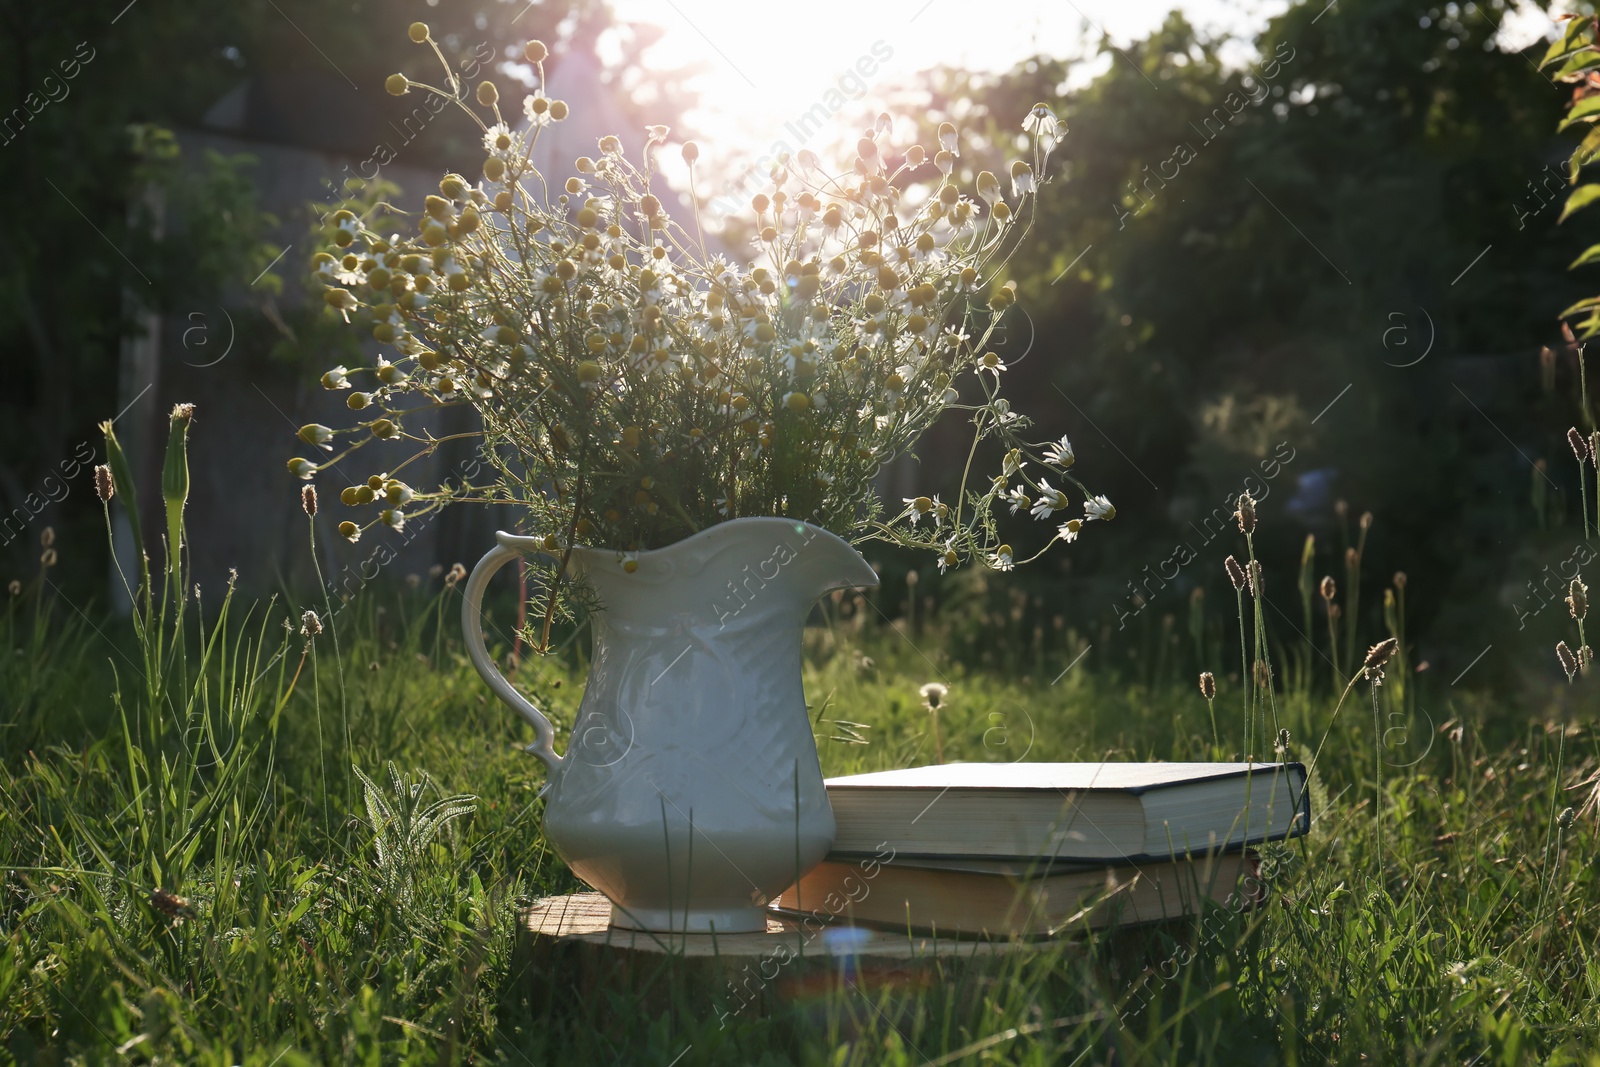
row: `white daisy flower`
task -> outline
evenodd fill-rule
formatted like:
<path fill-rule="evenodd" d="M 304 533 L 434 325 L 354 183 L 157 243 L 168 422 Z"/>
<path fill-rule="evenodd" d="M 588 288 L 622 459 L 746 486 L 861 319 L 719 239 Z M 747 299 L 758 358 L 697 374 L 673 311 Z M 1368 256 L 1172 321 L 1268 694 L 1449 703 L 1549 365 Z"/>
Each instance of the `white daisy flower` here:
<path fill-rule="evenodd" d="M 907 504 L 907 514 L 913 526 L 917 525 L 921 517 L 934 511 L 935 505 L 934 499 L 924 496 L 913 498 L 903 498 L 903 503 Z"/>
<path fill-rule="evenodd" d="M 1040 495 L 1038 499 L 1030 510 L 1030 514 L 1037 519 L 1046 519 L 1055 511 L 1063 509 L 1067 504 L 1066 496 L 1062 491 L 1055 489 L 1049 485 L 1047 480 L 1041 478 L 1039 485 Z"/>
<path fill-rule="evenodd" d="M 945 121 L 940 124 L 937 134 L 941 149 L 959 155 L 957 130 L 952 122 Z"/>
<path fill-rule="evenodd" d="M 524 113 L 532 125 L 539 127 L 548 125 L 552 120 L 550 105 L 552 101 L 540 90 L 524 98 L 523 106 Z"/>
<path fill-rule="evenodd" d="M 339 365 L 325 373 L 320 381 L 325 389 L 334 390 L 350 389 L 352 386 L 348 379 L 349 370 L 345 366 Z"/>
<path fill-rule="evenodd" d="M 977 372 L 991 372 L 998 378 L 999 374 L 1008 369 L 1007 365 L 996 352 L 988 351 L 978 361 Z"/>
<path fill-rule="evenodd" d="M 1014 197 L 1020 197 L 1033 193 L 1036 189 L 1035 179 L 1031 166 L 1022 160 L 1012 162 L 1011 169 L 1012 187 Z"/>
<path fill-rule="evenodd" d="M 985 170 L 978 175 L 976 182 L 976 191 L 983 200 L 992 207 L 998 201 L 1002 199 L 1001 187 L 997 178 L 992 172 Z"/>
<path fill-rule="evenodd" d="M 1070 543 L 1076 540 L 1082 528 L 1083 520 L 1073 519 L 1059 525 L 1057 536 L 1062 540 Z"/>
<path fill-rule="evenodd" d="M 1002 544 L 988 558 L 989 565 L 994 569 L 1005 572 L 1013 570 L 1015 562 L 1012 547 L 1008 544 Z"/>
<path fill-rule="evenodd" d="M 1054 442 L 1045 449 L 1044 456 L 1045 461 L 1064 469 L 1072 467 L 1075 462 L 1075 454 L 1067 436 L 1063 435 L 1059 442 Z"/>
<path fill-rule="evenodd" d="M 334 431 L 328 426 L 321 424 L 309 424 L 301 427 L 298 433 L 299 438 L 309 444 L 314 445 L 328 451 L 332 451 L 332 446 L 329 442 L 333 439 Z"/>
<path fill-rule="evenodd" d="M 508 126 L 502 122 L 489 127 L 483 135 L 482 141 L 485 152 L 492 157 L 504 160 L 510 156 L 515 143 L 513 136 Z"/>
<path fill-rule="evenodd" d="M 1019 509 L 1031 507 L 1032 502 L 1022 486 L 1013 486 L 1005 496 L 1006 500 L 1010 502 L 1010 514 L 1015 515 Z"/>
<path fill-rule="evenodd" d="M 1116 509 L 1104 495 L 1098 495 L 1085 501 L 1086 521 L 1098 519 L 1110 520 L 1115 517 Z"/>
<path fill-rule="evenodd" d="M 953 546 L 953 539 L 946 542 L 939 555 L 938 562 L 938 568 L 942 575 L 959 564 L 959 557 Z"/>
<path fill-rule="evenodd" d="M 1024 131 L 1040 138 L 1047 151 L 1062 139 L 1065 132 L 1055 115 L 1045 103 L 1039 101 L 1021 123 Z"/>

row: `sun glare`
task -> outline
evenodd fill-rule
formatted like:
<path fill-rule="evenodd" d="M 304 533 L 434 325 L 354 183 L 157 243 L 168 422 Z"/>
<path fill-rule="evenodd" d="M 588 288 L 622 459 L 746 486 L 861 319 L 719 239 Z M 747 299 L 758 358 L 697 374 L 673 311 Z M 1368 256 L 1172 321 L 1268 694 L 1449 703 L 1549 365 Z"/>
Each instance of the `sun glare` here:
<path fill-rule="evenodd" d="M 895 91 L 919 72 L 939 66 L 958 66 L 975 71 L 1003 70 L 1035 53 L 1088 56 L 1102 31 L 1123 42 L 1154 29 L 1173 5 L 1172 0 L 1100 0 L 1069 3 L 1052 0 L 1007 5 L 1003 12 L 976 12 L 948 0 L 811 0 L 802 10 L 744 0 L 614 0 L 619 20 L 657 24 L 665 34 L 644 56 L 651 66 L 664 70 L 693 65 L 701 70 L 689 83 L 698 100 L 674 136 L 700 139 L 699 175 L 714 186 L 702 194 L 740 188 L 741 175 L 765 169 L 779 152 L 809 148 L 826 158 L 852 143 L 877 112 L 886 108 L 899 120 L 914 103 Z M 1219 0 L 1193 0 L 1181 4 L 1193 21 L 1220 31 L 1247 33 L 1281 4 L 1224 3 Z M 678 185 L 680 176 L 664 157 L 669 179 Z"/>

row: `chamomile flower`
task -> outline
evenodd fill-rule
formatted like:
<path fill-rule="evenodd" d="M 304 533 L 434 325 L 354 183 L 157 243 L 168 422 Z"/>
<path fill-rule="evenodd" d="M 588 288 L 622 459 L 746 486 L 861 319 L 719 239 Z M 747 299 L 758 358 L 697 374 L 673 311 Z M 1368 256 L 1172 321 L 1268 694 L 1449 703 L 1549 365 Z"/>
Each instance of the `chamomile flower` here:
<path fill-rule="evenodd" d="M 1047 519 L 1053 512 L 1065 508 L 1068 502 L 1065 493 L 1050 486 L 1046 479 L 1041 478 L 1039 484 L 1040 496 L 1030 510 L 1030 514 L 1041 520 Z"/>
<path fill-rule="evenodd" d="M 1084 520 L 1072 519 L 1058 526 L 1057 534 L 1058 538 L 1068 543 L 1075 541 L 1079 535 Z"/>
<path fill-rule="evenodd" d="M 300 428 L 298 436 L 303 441 L 329 451 L 333 450 L 330 443 L 335 433 L 331 428 L 321 424 L 308 424 Z"/>
<path fill-rule="evenodd" d="M 953 539 L 945 542 L 939 552 L 938 559 L 938 567 L 941 574 L 959 565 L 959 556 L 954 547 Z"/>
<path fill-rule="evenodd" d="M 487 129 L 482 138 L 484 150 L 491 157 L 505 160 L 509 158 L 515 146 L 514 138 L 508 126 L 504 123 L 497 123 Z"/>
<path fill-rule="evenodd" d="M 1002 198 L 1001 188 L 998 180 L 992 172 L 985 170 L 978 175 L 976 182 L 976 190 L 981 198 L 992 207 L 998 201 Z"/>
<path fill-rule="evenodd" d="M 1115 517 L 1116 509 L 1104 495 L 1098 495 L 1088 499 L 1085 503 L 1086 521 L 1101 519 L 1109 521 Z"/>
<path fill-rule="evenodd" d="M 1004 498 L 1010 503 L 1010 514 L 1015 515 L 1019 509 L 1030 508 L 1032 503 L 1023 486 L 1014 486 L 1006 493 Z"/>
<path fill-rule="evenodd" d="M 552 121 L 551 108 L 552 101 L 540 90 L 524 98 L 523 110 L 530 123 L 536 127 L 542 127 L 547 125 Z"/>
<path fill-rule="evenodd" d="M 1067 436 L 1063 435 L 1059 441 L 1051 443 L 1044 452 L 1044 461 L 1064 469 L 1072 467 L 1075 462 L 1075 454 Z"/>
<path fill-rule="evenodd" d="M 325 389 L 334 390 L 350 389 L 352 386 L 348 379 L 349 370 L 345 366 L 339 365 L 328 371 L 322 376 L 321 383 Z"/>
<path fill-rule="evenodd" d="M 1004 572 L 1014 570 L 1015 562 L 1012 547 L 1008 544 L 1002 544 L 992 553 L 988 557 L 988 562 L 992 569 Z"/>
<path fill-rule="evenodd" d="M 938 128 L 937 136 L 942 150 L 947 151 L 955 155 L 959 155 L 958 140 L 958 133 L 954 124 L 948 121 L 943 121 Z"/>
<path fill-rule="evenodd" d="M 935 505 L 934 499 L 926 496 L 921 496 L 913 498 L 903 498 L 903 502 L 907 505 L 907 516 L 914 527 L 923 516 L 933 512 Z"/>
<path fill-rule="evenodd" d="M 1024 131 L 1040 138 L 1047 152 L 1061 140 L 1065 132 L 1055 115 L 1045 103 L 1038 102 L 1021 123 Z"/>
<path fill-rule="evenodd" d="M 1011 169 L 1012 189 L 1014 197 L 1022 197 L 1034 192 L 1036 188 L 1035 178 L 1031 166 L 1024 161 L 1019 160 L 1012 162 Z"/>
<path fill-rule="evenodd" d="M 994 374 L 997 379 L 1001 373 L 1008 369 L 1007 365 L 996 352 L 989 351 L 979 358 L 977 368 L 979 373 L 989 372 Z"/>

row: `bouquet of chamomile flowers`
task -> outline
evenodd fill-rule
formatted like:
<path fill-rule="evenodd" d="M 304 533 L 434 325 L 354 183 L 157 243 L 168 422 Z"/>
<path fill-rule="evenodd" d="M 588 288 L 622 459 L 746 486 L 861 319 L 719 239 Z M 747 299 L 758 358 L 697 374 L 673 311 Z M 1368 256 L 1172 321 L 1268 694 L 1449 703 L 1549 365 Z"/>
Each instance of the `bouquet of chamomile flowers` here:
<path fill-rule="evenodd" d="M 409 35 L 432 48 L 446 71 L 441 87 L 393 74 L 388 91 L 434 93 L 482 128 L 481 178 L 448 173 L 412 217 L 385 204 L 333 213 L 315 269 L 332 312 L 361 321 L 391 352 L 369 368 L 328 370 L 323 386 L 348 392 L 351 426 L 304 426 L 299 437 L 318 451 L 289 463 L 301 479 L 348 466 L 358 449 L 384 470 L 340 493 L 354 515 L 339 528 L 352 541 L 374 525 L 395 527 L 452 501 L 512 505 L 520 529 L 541 533 L 557 562 L 542 576 L 554 611 L 569 545 L 603 545 L 625 555 L 664 546 L 714 524 L 740 516 L 792 516 L 856 541 L 875 538 L 933 553 L 942 571 L 972 560 L 1004 570 L 1018 562 L 998 530 L 1001 509 L 1059 523 L 1055 540 L 1073 541 L 1086 521 L 1111 518 L 1115 509 L 1077 482 L 1069 441 L 1030 442 L 1027 421 L 999 394 L 1005 363 L 987 345 L 1000 317 L 1015 300 L 1014 285 L 990 286 L 989 279 L 1027 232 L 1033 203 L 1061 129 L 1042 103 L 1025 118 L 1032 158 L 1013 161 L 1005 180 L 983 170 L 969 195 L 953 180 L 959 133 L 945 122 L 933 148 L 890 149 L 886 114 L 860 140 L 845 170 L 829 169 L 809 150 L 782 161 L 750 204 L 756 238 L 748 263 L 708 253 L 697 210 L 687 226 L 670 214 L 655 163 L 668 129 L 650 126 L 635 155 L 618 136 L 605 136 L 559 185 L 532 167 L 530 153 L 544 127 L 568 117 L 568 104 L 546 94 L 543 43 L 525 46 L 538 86 L 508 118 L 495 82 L 463 87 L 422 22 Z M 971 418 L 976 441 L 997 439 L 1005 453 L 1000 471 L 987 479 L 967 469 L 952 501 L 920 496 L 886 511 L 873 491 L 876 474 L 952 408 Z M 485 477 L 428 488 L 391 476 L 442 442 L 407 425 L 424 409 L 466 404 L 480 417 Z M 699 149 L 691 142 L 680 147 L 692 175 Z"/>

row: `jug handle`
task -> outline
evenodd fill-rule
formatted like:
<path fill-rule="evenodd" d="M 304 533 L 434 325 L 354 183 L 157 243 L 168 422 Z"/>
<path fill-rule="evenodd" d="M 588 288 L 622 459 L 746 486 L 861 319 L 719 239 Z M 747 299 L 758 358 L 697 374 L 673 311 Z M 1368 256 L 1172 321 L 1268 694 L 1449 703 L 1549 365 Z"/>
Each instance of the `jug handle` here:
<path fill-rule="evenodd" d="M 499 543 L 476 564 L 467 581 L 463 594 L 462 617 L 463 632 L 469 656 L 474 666 L 495 694 L 533 726 L 537 739 L 524 750 L 539 758 L 553 775 L 565 761 L 553 749 L 554 727 L 544 714 L 512 686 L 499 670 L 487 650 L 481 626 L 481 600 L 488 581 L 505 564 L 525 553 L 543 551 L 538 539 L 500 532 L 496 535 Z"/>

